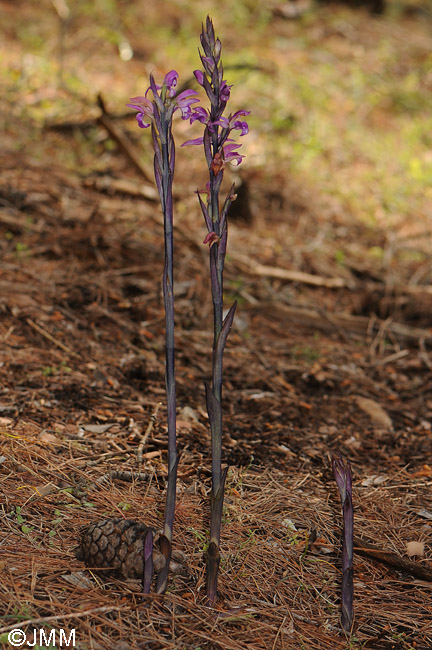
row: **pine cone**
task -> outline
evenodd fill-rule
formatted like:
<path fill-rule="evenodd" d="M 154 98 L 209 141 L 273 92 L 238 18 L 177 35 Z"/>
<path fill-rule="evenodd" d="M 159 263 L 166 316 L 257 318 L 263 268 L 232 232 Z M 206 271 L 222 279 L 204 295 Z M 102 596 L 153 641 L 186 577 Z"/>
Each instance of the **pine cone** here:
<path fill-rule="evenodd" d="M 143 547 L 145 535 L 149 527 L 136 521 L 117 518 L 112 518 L 100 521 L 85 528 L 82 533 L 81 543 L 76 552 L 77 559 L 84 561 L 87 567 L 104 568 L 104 574 L 125 579 L 142 579 L 143 573 Z M 164 565 L 164 557 L 157 551 L 153 552 L 154 569 L 155 573 L 159 573 Z"/>
<path fill-rule="evenodd" d="M 81 542 L 76 551 L 77 559 L 83 561 L 87 567 L 103 569 L 103 574 L 118 578 L 142 580 L 143 574 L 143 547 L 146 532 L 150 529 L 155 533 L 154 529 L 133 520 L 126 520 L 119 518 L 109 518 L 83 528 Z M 170 564 L 170 570 L 174 573 L 182 573 L 187 572 L 187 565 L 182 551 L 172 551 L 173 558 Z M 153 552 L 153 563 L 154 573 L 158 574 L 165 565 L 165 557 L 154 547 Z"/>

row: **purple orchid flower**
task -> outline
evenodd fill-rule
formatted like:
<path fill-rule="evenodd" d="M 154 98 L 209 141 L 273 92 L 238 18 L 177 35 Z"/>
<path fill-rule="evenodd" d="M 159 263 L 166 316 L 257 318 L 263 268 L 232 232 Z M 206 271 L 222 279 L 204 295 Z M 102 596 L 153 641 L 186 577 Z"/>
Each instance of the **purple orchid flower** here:
<path fill-rule="evenodd" d="M 223 116 L 220 117 L 217 123 L 222 127 L 230 131 L 235 130 L 241 130 L 241 136 L 248 134 L 249 128 L 247 122 L 238 120 L 235 118 L 242 116 L 246 116 L 250 114 L 250 111 L 240 110 L 233 114 L 235 115 L 230 115 L 228 118 Z"/>
<path fill-rule="evenodd" d="M 172 113 L 180 109 L 182 119 L 191 119 L 192 115 L 192 111 L 191 106 L 199 101 L 196 91 L 189 89 L 183 91 L 176 96 L 176 89 L 179 75 L 174 69 L 166 74 L 162 86 L 155 83 L 152 74 L 150 77 L 150 85 L 147 89 L 144 97 L 137 97 L 131 98 L 130 102 L 127 106 L 137 111 L 136 119 L 140 128 L 148 128 L 151 124 L 154 117 L 154 109 L 155 103 L 161 110 L 161 105 L 172 106 Z M 154 97 L 153 103 L 147 96 L 151 89 Z"/>
<path fill-rule="evenodd" d="M 230 96 L 230 89 L 232 88 L 232 84 L 228 86 L 225 80 L 223 80 L 221 85 L 220 92 L 220 96 L 222 101 L 226 102 L 229 100 Z"/>
<path fill-rule="evenodd" d="M 174 70 L 173 70 L 168 73 L 167 74 L 164 79 L 164 83 L 167 89 L 169 96 L 169 97 L 173 97 L 175 94 L 175 89 L 177 85 L 178 79 L 178 73 Z"/>
<path fill-rule="evenodd" d="M 194 121 L 198 121 L 204 124 L 208 125 L 210 117 L 209 116 L 209 112 L 205 109 L 202 107 L 195 107 L 190 117 L 190 121 L 191 125 Z"/>
<path fill-rule="evenodd" d="M 219 172 L 223 167 L 220 166 L 221 159 L 223 163 L 232 161 L 236 163 L 236 167 L 240 164 L 245 156 L 240 154 L 236 150 L 240 148 L 242 145 L 234 142 L 230 139 L 227 140 L 232 144 L 227 144 L 222 147 L 222 152 L 220 152 L 214 156 L 211 167 L 214 171 L 215 167 L 219 167 Z M 203 145 L 204 140 L 203 136 L 195 139 L 190 140 L 182 144 L 181 146 L 192 145 Z"/>
<path fill-rule="evenodd" d="M 227 117 L 222 115 L 215 121 L 211 121 L 211 113 L 202 107 L 195 107 L 190 115 L 190 123 L 198 121 L 206 125 L 209 134 L 217 134 L 216 149 L 214 156 L 219 152 L 225 162 L 234 162 L 238 166 L 242 161 L 244 156 L 237 153 L 236 149 L 243 145 L 234 143 L 234 141 L 228 137 L 233 130 L 239 130 L 241 136 L 246 135 L 249 130 L 247 122 L 236 118 L 249 115 L 251 111 L 240 110 Z M 202 145 L 204 142 L 204 136 L 186 141 L 180 146 L 197 145 Z M 197 73 L 202 71 L 195 71 L 195 75 L 198 79 Z M 214 167 L 214 160 L 209 164 Z M 226 142 L 230 142 L 233 144 L 225 145 Z M 217 127 L 221 127 L 220 134 Z M 222 86 L 221 88 L 221 98 L 222 96 Z"/>
<path fill-rule="evenodd" d="M 182 119 L 190 119 L 192 112 L 191 105 L 199 101 L 199 99 L 193 96 L 197 94 L 197 92 L 189 89 L 184 91 L 175 97 L 176 107 L 175 105 L 174 111 L 180 108 Z"/>
<path fill-rule="evenodd" d="M 237 166 L 240 164 L 245 156 L 240 154 L 235 150 L 243 146 L 234 142 L 232 144 L 228 144 L 223 147 L 223 156 L 225 162 L 235 161 Z"/>
<path fill-rule="evenodd" d="M 153 117 L 153 103 L 146 97 L 139 96 L 130 99 L 131 103 L 126 105 L 131 108 L 137 111 L 136 119 L 140 128 L 147 128 L 151 125 L 151 121 Z"/>

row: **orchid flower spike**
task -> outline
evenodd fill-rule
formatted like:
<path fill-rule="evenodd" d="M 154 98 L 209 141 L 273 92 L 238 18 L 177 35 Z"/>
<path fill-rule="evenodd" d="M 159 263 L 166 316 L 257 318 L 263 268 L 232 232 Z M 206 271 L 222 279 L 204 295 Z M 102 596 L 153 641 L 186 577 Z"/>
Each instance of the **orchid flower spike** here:
<path fill-rule="evenodd" d="M 190 89 L 184 90 L 176 96 L 176 89 L 179 75 L 176 70 L 172 70 L 166 74 L 162 85 L 155 84 L 153 75 L 150 75 L 150 85 L 147 89 L 145 95 L 132 98 L 127 106 L 137 111 L 136 119 L 140 128 L 148 128 L 155 117 L 155 106 L 161 111 L 163 107 L 172 109 L 172 113 L 180 109 L 182 119 L 191 119 L 192 115 L 192 111 L 191 106 L 200 100 L 196 97 L 199 93 Z M 153 97 L 153 101 L 148 98 L 149 91 L 152 91 Z"/>

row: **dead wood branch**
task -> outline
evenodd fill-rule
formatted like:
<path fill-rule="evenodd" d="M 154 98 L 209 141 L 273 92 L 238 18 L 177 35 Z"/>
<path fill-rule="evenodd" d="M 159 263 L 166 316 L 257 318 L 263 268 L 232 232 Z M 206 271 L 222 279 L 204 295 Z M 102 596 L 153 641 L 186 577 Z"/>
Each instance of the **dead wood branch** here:
<path fill-rule="evenodd" d="M 83 184 L 85 187 L 89 187 L 99 192 L 103 192 L 111 195 L 117 193 L 124 194 L 135 197 L 143 198 L 153 202 L 159 201 L 159 198 L 156 189 L 152 186 L 136 182 L 129 179 L 113 178 L 107 175 L 102 176 L 86 178 Z"/>
<path fill-rule="evenodd" d="M 382 333 L 394 336 L 399 339 L 415 342 L 432 340 L 432 331 L 412 327 L 388 320 L 384 323 L 381 319 L 350 315 L 345 313 L 331 313 L 329 318 L 324 318 L 322 310 L 300 307 L 296 307 L 273 302 L 267 302 L 254 305 L 246 305 L 242 308 L 273 315 L 277 313 L 281 318 L 303 326 L 314 328 L 321 331 L 343 331 L 345 335 L 349 334 L 364 337 L 370 336 L 380 331 L 380 328 L 384 328 Z"/>
<path fill-rule="evenodd" d="M 251 260 L 243 256 L 236 254 L 234 262 L 241 268 L 251 274 L 259 276 L 285 280 L 315 286 L 331 288 L 342 288 L 347 287 L 347 281 L 342 278 L 328 278 L 303 272 L 264 265 Z"/>
<path fill-rule="evenodd" d="M 53 336 L 46 330 L 40 326 L 31 319 L 27 317 L 26 321 L 29 325 L 48 340 L 68 354 L 74 357 L 78 357 L 79 355 L 66 345 Z"/>
<path fill-rule="evenodd" d="M 401 571 L 403 571 L 420 579 L 432 582 L 432 568 L 409 559 L 404 558 L 397 554 L 389 551 L 384 550 L 359 538 L 354 538 L 354 551 L 358 554 L 388 565 Z"/>
<path fill-rule="evenodd" d="M 377 291 L 388 291 L 385 282 L 370 282 L 362 283 L 340 277 L 326 277 L 294 270 L 260 264 L 237 253 L 234 260 L 238 267 L 252 275 L 289 281 L 312 286 L 323 287 L 334 289 L 343 288 L 354 291 L 365 290 L 370 292 Z M 426 285 L 404 284 L 401 283 L 392 285 L 391 290 L 392 294 L 397 295 L 422 295 L 426 294 L 432 296 L 432 285 Z"/>

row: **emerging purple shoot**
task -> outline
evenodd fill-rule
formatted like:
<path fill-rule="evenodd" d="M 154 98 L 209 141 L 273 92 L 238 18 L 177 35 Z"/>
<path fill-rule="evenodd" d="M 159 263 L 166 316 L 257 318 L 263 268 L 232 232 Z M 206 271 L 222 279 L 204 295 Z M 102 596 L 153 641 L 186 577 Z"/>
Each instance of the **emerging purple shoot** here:
<path fill-rule="evenodd" d="M 191 119 L 191 105 L 198 101 L 194 90 L 186 90 L 176 96 L 178 74 L 174 69 L 165 76 L 162 86 L 156 84 L 153 75 L 150 75 L 150 85 L 143 97 L 132 98 L 128 106 L 137 110 L 137 121 L 141 128 L 151 127 L 154 150 L 154 171 L 164 219 L 165 259 L 163 278 L 163 285 L 166 331 L 166 375 L 168 442 L 168 478 L 163 535 L 160 540 L 161 551 L 165 557 L 165 566 L 158 576 L 156 587 L 157 593 L 165 593 L 172 550 L 172 535 L 175 511 L 176 488 L 178 459 L 176 437 L 176 389 L 174 359 L 174 331 L 173 258 L 173 205 L 172 188 L 175 160 L 175 145 L 172 133 L 172 121 L 174 112 L 180 109 L 182 119 Z M 148 98 L 150 90 L 153 96 L 152 100 Z"/>
<path fill-rule="evenodd" d="M 212 383 L 205 385 L 207 408 L 211 431 L 212 463 L 212 479 L 210 541 L 206 559 L 207 569 L 206 586 L 209 603 L 214 603 L 217 597 L 217 583 L 220 558 L 219 547 L 224 494 L 224 487 L 227 470 L 222 471 L 222 382 L 223 354 L 227 338 L 232 325 L 237 304 L 233 304 L 223 320 L 223 273 L 227 243 L 227 213 L 232 202 L 236 197 L 233 184 L 220 210 L 219 195 L 225 164 L 230 161 L 240 164 L 243 156 L 238 153 L 239 145 L 229 137 L 233 130 L 239 130 L 243 136 L 249 131 L 247 123 L 237 118 L 250 114 L 248 111 L 239 111 L 227 117 L 223 114 L 230 96 L 230 89 L 223 77 L 223 67 L 220 59 L 221 51 L 221 42 L 215 35 L 212 20 L 208 16 L 200 37 L 203 52 L 200 56 L 205 71 L 198 70 L 194 72 L 197 81 L 204 89 L 210 102 L 210 110 L 198 106 L 191 110 L 190 122 L 198 121 L 205 125 L 203 137 L 190 140 L 185 145 L 203 145 L 204 153 L 209 171 L 209 181 L 207 185 L 207 199 L 205 203 L 197 191 L 201 209 L 208 231 L 204 243 L 209 245 L 210 275 L 214 317 L 213 360 Z"/>
<path fill-rule="evenodd" d="M 352 472 L 349 460 L 346 463 L 339 452 L 339 457 L 332 457 L 332 466 L 334 475 L 338 488 L 342 505 L 343 517 L 342 567 L 341 606 L 341 625 L 345 633 L 349 635 L 351 631 L 354 619 L 353 604 L 354 593 L 353 586 L 353 514 L 352 491 Z"/>
<path fill-rule="evenodd" d="M 152 555 L 153 551 L 153 531 L 149 528 L 145 534 L 143 552 L 144 556 L 143 561 L 144 570 L 143 571 L 143 594 L 146 595 L 150 594 L 151 583 L 153 576 L 153 559 Z"/>

